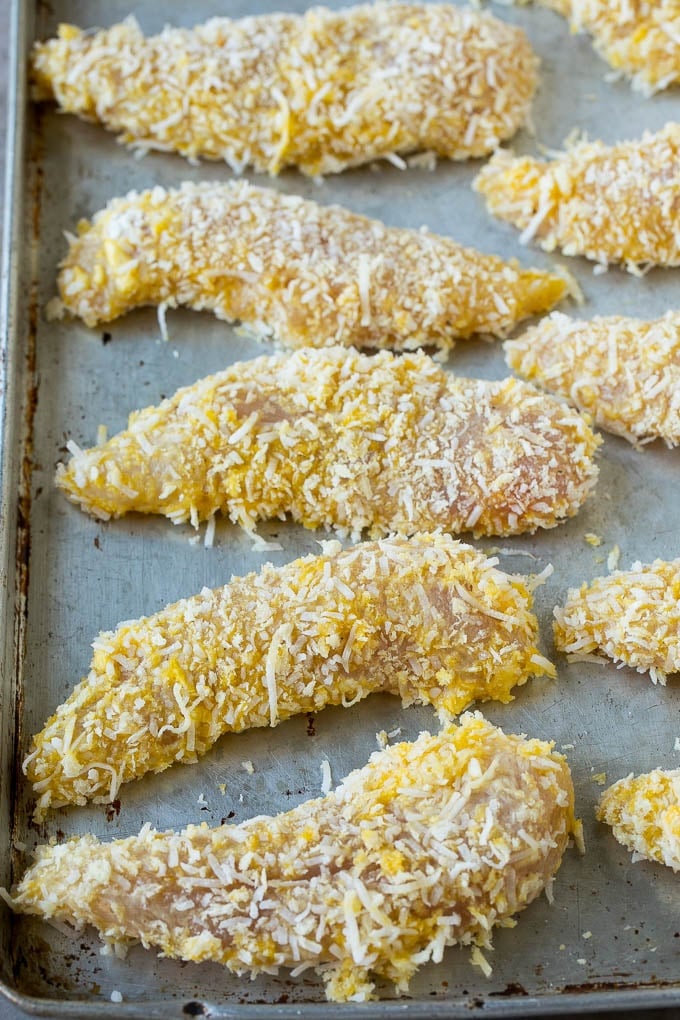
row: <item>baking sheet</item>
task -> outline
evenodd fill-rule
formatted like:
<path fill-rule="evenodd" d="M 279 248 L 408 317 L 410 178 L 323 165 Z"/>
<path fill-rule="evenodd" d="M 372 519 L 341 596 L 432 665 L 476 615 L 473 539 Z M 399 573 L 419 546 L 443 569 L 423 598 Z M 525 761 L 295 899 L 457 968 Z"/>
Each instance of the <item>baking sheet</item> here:
<path fill-rule="evenodd" d="M 52 35 L 61 20 L 88 26 L 110 24 L 129 14 L 129 0 L 57 0 L 24 7 L 16 0 L 17 99 L 13 160 L 8 192 L 5 285 L 9 288 L 3 395 L 2 613 L 5 636 L 0 693 L 0 883 L 19 878 L 37 841 L 90 831 L 108 839 L 133 834 L 147 821 L 162 828 L 206 821 L 211 824 L 287 809 L 320 792 L 322 757 L 329 760 L 334 782 L 365 762 L 382 728 L 408 738 L 438 724 L 430 708 L 402 710 L 396 699 L 378 695 L 355 707 L 290 720 L 277 728 L 227 737 L 198 766 L 180 767 L 125 787 L 114 806 L 56 811 L 38 829 L 30 824 L 31 799 L 17 767 L 33 734 L 88 670 L 91 642 L 98 632 L 270 561 L 280 564 L 317 549 L 318 534 L 278 523 L 261 526 L 261 535 L 282 542 L 283 552 L 253 554 L 250 540 L 224 520 L 217 524 L 214 549 L 191 543 L 192 529 L 141 516 L 103 524 L 85 516 L 55 491 L 51 480 L 68 438 L 91 446 L 102 422 L 113 432 L 124 426 L 129 411 L 161 399 L 181 385 L 266 349 L 205 314 L 168 311 L 169 343 L 161 340 L 154 310 L 142 310 L 93 332 L 76 322 L 48 323 L 42 312 L 55 291 L 56 266 L 65 249 L 62 232 L 128 189 L 232 176 L 225 166 L 207 163 L 193 168 L 178 157 L 154 154 L 138 161 L 101 129 L 48 109 L 24 106 L 23 57 L 30 39 Z M 680 886 L 672 871 L 632 859 L 594 819 L 600 772 L 609 784 L 631 771 L 680 766 L 680 692 L 676 681 L 661 689 L 630 670 L 566 662 L 557 655 L 559 680 L 530 682 L 511 706 L 484 705 L 484 712 L 495 724 L 567 745 L 588 849 L 585 858 L 569 851 L 557 879 L 552 907 L 542 898 L 521 915 L 517 929 L 496 933 L 490 980 L 469 964 L 469 950 L 450 949 L 441 965 L 425 967 L 413 979 L 409 997 L 395 1001 L 391 987 L 379 986 L 385 1002 L 322 1007 L 330 1017 L 510 1015 L 679 1004 Z M 39 921 L 13 917 L 1 906 L 0 927 L 3 991 L 27 1011 L 52 1016 L 315 1016 L 324 1000 L 321 982 L 309 976 L 238 980 L 216 965 L 183 965 L 135 947 L 124 960 L 102 955 L 93 933 L 65 934 Z M 504 570 L 535 573 L 551 562 L 556 571 L 536 597 L 546 653 L 552 654 L 550 615 L 569 587 L 607 571 L 602 559 L 618 545 L 622 564 L 680 556 L 678 454 L 656 443 L 637 453 L 621 439 L 605 437 L 597 492 L 571 522 L 535 536 L 479 542 L 486 549 L 498 548 Z M 520 246 L 514 229 L 490 219 L 469 186 L 480 165 L 440 163 L 435 172 L 372 166 L 314 183 L 291 171 L 266 184 L 326 203 L 335 202 L 398 226 L 428 226 L 468 244 L 543 267 L 561 261 L 578 277 L 588 302 L 575 315 L 618 313 L 654 317 L 677 303 L 677 271 L 655 271 L 640 280 L 614 270 L 600 277 L 582 260 L 557 260 Z M 545 10 L 495 7 L 495 14 L 524 26 L 543 61 L 541 88 L 533 109 L 537 136 L 518 136 L 515 148 L 557 147 L 575 126 L 610 143 L 660 126 L 680 113 L 678 92 L 644 100 L 622 82 L 610 83 L 587 38 L 569 36 L 565 21 Z M 140 0 L 134 10 L 146 32 L 219 14 L 239 16 L 280 6 L 245 0 L 154 3 Z M 459 373 L 497 379 L 507 374 L 499 344 L 459 343 L 447 365 Z M 584 542 L 587 531 L 603 536 L 599 550 Z M 123 993 L 122 1006 L 109 1001 L 113 990 Z M 303 0 L 290 0 L 287 9 L 304 10 Z M 249 758 L 255 767 L 252 776 L 240 764 Z"/>

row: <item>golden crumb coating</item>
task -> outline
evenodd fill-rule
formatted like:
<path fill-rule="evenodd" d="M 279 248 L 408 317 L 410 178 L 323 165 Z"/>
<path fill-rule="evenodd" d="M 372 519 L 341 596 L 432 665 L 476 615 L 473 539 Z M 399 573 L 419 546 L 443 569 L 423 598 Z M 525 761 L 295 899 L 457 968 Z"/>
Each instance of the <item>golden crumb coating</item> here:
<path fill-rule="evenodd" d="M 536 0 L 544 6 L 555 10 L 569 19 L 573 32 L 586 31 L 593 37 L 596 50 L 613 68 L 631 76 L 634 87 L 648 95 L 680 81 L 680 5 L 677 0 Z"/>
<path fill-rule="evenodd" d="M 523 32 L 490 16 L 446 4 L 375 3 L 331 11 L 318 6 L 301 15 L 269 14 L 239 20 L 217 17 L 193 29 L 167 28 L 158 35 L 146 38 L 134 18 L 102 31 L 84 32 L 72 25 L 61 25 L 58 37 L 33 47 L 33 70 L 36 98 L 55 99 L 62 109 L 99 122 L 142 151 L 155 149 L 225 161 L 238 173 L 248 166 L 273 174 L 290 165 L 312 175 L 335 172 L 373 159 L 424 150 L 457 160 L 482 156 L 513 135 L 526 120 L 537 81 L 538 62 Z"/>
<path fill-rule="evenodd" d="M 132 414 L 127 430 L 86 451 L 70 445 L 74 455 L 57 473 L 57 483 L 70 499 L 101 520 L 133 511 L 164 514 L 175 523 L 208 520 L 219 510 L 250 532 L 258 521 L 290 515 L 308 528 L 329 527 L 358 536 L 366 528 L 373 537 L 436 530 L 492 535 L 515 534 L 552 526 L 577 511 L 598 477 L 593 457 L 600 441 L 580 414 L 518 379 L 491 382 L 453 378 L 422 352 L 397 357 L 384 351 L 371 358 L 348 348 L 330 348 L 244 361 L 181 390 L 160 405 Z"/>
<path fill-rule="evenodd" d="M 329 543 L 325 555 L 309 556 L 281 568 L 268 566 L 213 591 L 206 589 L 151 616 L 126 623 L 96 639 L 90 673 L 34 739 L 24 769 L 38 797 L 37 810 L 90 800 L 113 801 L 121 783 L 181 762 L 195 762 L 225 733 L 276 724 L 296 714 L 319 711 L 327 705 L 351 704 L 378 690 L 398 694 L 404 703 L 431 703 L 444 718 L 458 713 L 475 700 L 512 701 L 511 689 L 534 676 L 555 675 L 554 668 L 537 649 L 538 627 L 525 581 L 496 569 L 497 561 L 446 536 L 419 535 L 364 544 L 343 552 L 337 542 Z"/>
<path fill-rule="evenodd" d="M 600 142 L 581 141 L 550 162 L 525 156 L 517 157 L 506 151 L 498 152 L 477 176 L 474 188 L 485 196 L 489 212 L 523 231 L 522 242 L 534 239 L 549 253 L 559 247 L 566 256 L 582 255 L 603 265 L 622 263 L 632 273 L 653 265 L 680 266 L 680 124 L 670 123 L 656 133 L 646 132 L 641 139 L 608 146 Z"/>
<path fill-rule="evenodd" d="M 648 565 L 634 563 L 629 571 L 615 571 L 606 577 L 597 578 L 590 584 L 569 591 L 565 606 L 554 610 L 556 621 L 554 628 L 556 646 L 568 654 L 577 656 L 600 651 L 614 661 L 630 666 L 640 672 L 649 672 L 652 682 L 665 684 L 667 675 L 680 671 L 680 559 L 664 561 L 658 559 Z"/>
<path fill-rule="evenodd" d="M 344 345 L 400 349 L 431 345 L 450 350 L 456 339 L 479 333 L 504 336 L 519 319 L 551 309 L 568 291 L 567 279 L 464 248 L 450 239 L 423 231 L 393 228 L 335 206 L 328 207 L 239 181 L 228 183 L 185 184 L 174 190 L 154 189 L 114 200 L 90 222 L 82 221 L 59 273 L 60 302 L 51 306 L 57 313 L 65 309 L 91 325 L 111 320 L 140 305 L 186 306 L 209 311 L 228 321 L 240 320 L 259 337 L 272 337 L 289 347 Z"/>
<path fill-rule="evenodd" d="M 93 924 L 107 943 L 137 939 L 169 956 L 191 961 L 214 960 L 238 974 L 276 973 L 279 967 L 292 968 L 294 976 L 313 966 L 322 973 L 330 1000 L 367 999 L 373 988 L 371 974 L 383 976 L 404 992 L 417 967 L 428 961 L 441 962 L 444 947 L 457 943 L 489 945 L 494 925 L 512 926 L 513 915 L 551 885 L 571 833 L 578 837 L 579 825 L 573 814 L 573 789 L 568 764 L 548 743 L 506 735 L 477 715 L 467 714 L 460 725 L 376 752 L 366 766 L 352 773 L 335 792 L 274 817 L 259 817 L 238 825 L 190 826 L 182 832 L 158 832 L 145 825 L 139 835 L 105 844 L 88 835 L 38 849 L 36 863 L 27 871 L 10 901 L 15 910 L 82 925 Z"/>
<path fill-rule="evenodd" d="M 603 793 L 597 811 L 597 818 L 612 827 L 615 838 L 633 853 L 647 859 L 662 863 L 676 871 L 680 871 L 680 770 L 655 769 L 649 773 L 636 776 L 630 775 L 614 784 Z"/>
<path fill-rule="evenodd" d="M 657 320 L 646 321 L 618 316 L 597 317 L 590 321 L 578 321 L 556 312 L 504 346 L 507 362 L 517 373 L 552 393 L 562 396 L 591 415 L 599 426 L 636 444 L 662 438 L 670 448 L 680 444 L 680 313 L 670 312 Z"/>

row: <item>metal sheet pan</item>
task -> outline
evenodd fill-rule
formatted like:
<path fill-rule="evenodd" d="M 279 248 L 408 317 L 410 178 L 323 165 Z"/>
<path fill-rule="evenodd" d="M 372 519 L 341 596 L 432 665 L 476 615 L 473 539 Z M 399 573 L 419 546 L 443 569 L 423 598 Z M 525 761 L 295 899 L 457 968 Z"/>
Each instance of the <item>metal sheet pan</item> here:
<path fill-rule="evenodd" d="M 35 842 L 90 830 L 107 839 L 132 834 L 146 821 L 165 828 L 284 810 L 319 792 L 321 757 L 329 758 L 334 781 L 365 761 L 381 728 L 410 737 L 437 723 L 429 709 L 404 710 L 388 696 L 224 740 L 200 765 L 175 769 L 124 789 L 114 806 L 56 812 L 38 830 L 30 824 L 30 798 L 18 767 L 30 738 L 88 668 L 91 641 L 99 631 L 257 566 L 265 559 L 238 530 L 221 521 L 211 550 L 190 542 L 191 529 L 136 517 L 102 525 L 80 513 L 56 492 L 51 481 L 67 437 L 89 445 L 103 422 L 113 431 L 123 426 L 128 413 L 213 370 L 263 350 L 206 314 L 169 312 L 170 342 L 162 343 L 153 310 L 139 311 L 97 332 L 76 323 L 47 323 L 42 310 L 54 292 L 56 265 L 65 248 L 62 232 L 118 194 L 150 185 L 231 176 L 217 163 L 191 167 L 179 158 L 157 154 L 138 161 L 101 129 L 27 104 L 25 57 L 32 39 L 52 34 L 59 21 L 105 26 L 129 14 L 129 0 L 53 0 L 35 5 L 15 0 L 12 116 L 4 264 L 5 328 L 2 364 L 2 674 L 0 688 L 0 882 L 7 885 L 22 873 Z M 468 951 L 449 950 L 442 965 L 424 968 L 414 979 L 409 997 L 396 1003 L 388 987 L 379 990 L 387 1001 L 322 1009 L 328 1017 L 515 1015 L 680 1004 L 680 885 L 670 870 L 632 860 L 594 818 L 600 772 L 611 782 L 631 771 L 680 764 L 680 691 L 676 682 L 663 689 L 627 669 L 583 664 L 569 666 L 558 656 L 559 680 L 532 682 L 509 707 L 487 705 L 484 712 L 498 725 L 567 744 L 588 848 L 584 858 L 568 852 L 556 884 L 554 906 L 541 899 L 523 914 L 517 929 L 497 933 L 490 980 L 470 965 Z M 318 1016 L 324 991 L 314 978 L 238 980 L 215 965 L 182 965 L 134 948 L 125 960 L 100 955 L 91 932 L 72 936 L 33 920 L 12 917 L 3 905 L 0 909 L 1 990 L 28 1013 L 52 1016 Z M 596 494 L 576 518 L 552 532 L 482 545 L 497 548 L 505 570 L 524 572 L 556 567 L 536 599 L 547 653 L 551 653 L 550 614 L 569 586 L 607 571 L 602 559 L 618 544 L 623 567 L 636 559 L 680 556 L 680 476 L 677 453 L 655 444 L 640 452 L 608 436 L 600 457 L 601 477 Z M 519 136 L 518 147 L 558 146 L 575 126 L 609 142 L 660 126 L 680 113 L 678 92 L 643 100 L 622 83 L 605 82 L 606 70 L 585 38 L 570 37 L 564 21 L 543 10 L 498 8 L 497 14 L 524 25 L 543 61 L 543 79 L 534 110 L 536 137 Z M 278 188 L 349 207 L 397 225 L 429 225 L 466 243 L 547 267 L 550 258 L 520 248 L 514 230 L 490 219 L 469 186 L 478 166 L 441 163 L 434 172 L 379 165 L 315 183 L 291 172 L 270 183 Z M 571 261 L 588 301 L 576 314 L 625 313 L 654 317 L 677 302 L 677 271 L 656 271 L 639 280 L 616 271 L 597 277 L 584 261 Z M 249 0 L 152 3 L 138 0 L 134 10 L 146 31 L 220 14 L 254 13 Z M 460 343 L 448 362 L 456 372 L 494 378 L 507 374 L 499 345 Z M 268 555 L 277 564 L 316 549 L 317 534 L 275 523 L 260 530 L 283 543 L 283 552 Z M 597 550 L 583 540 L 588 531 L 603 536 Z M 109 1001 L 114 988 L 123 992 L 122 1006 Z M 303 10 L 305 0 L 289 0 L 287 8 Z M 251 776 L 240 765 L 247 758 L 255 765 Z"/>

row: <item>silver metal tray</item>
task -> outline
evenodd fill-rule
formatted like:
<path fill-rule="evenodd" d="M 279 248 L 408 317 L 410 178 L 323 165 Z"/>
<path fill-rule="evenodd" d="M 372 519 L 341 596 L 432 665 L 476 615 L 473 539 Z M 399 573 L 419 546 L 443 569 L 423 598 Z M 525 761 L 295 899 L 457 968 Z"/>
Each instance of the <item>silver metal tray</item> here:
<path fill-rule="evenodd" d="M 175 769 L 124 788 L 115 806 L 55 812 L 39 830 L 30 824 L 29 794 L 18 767 L 32 735 L 88 669 L 91 641 L 98 632 L 260 565 L 267 556 L 251 552 L 251 542 L 224 521 L 218 525 L 214 549 L 191 543 L 191 530 L 141 516 L 103 525 L 84 516 L 53 489 L 53 474 L 67 438 L 90 445 L 101 422 L 113 432 L 124 425 L 128 412 L 233 361 L 261 353 L 263 349 L 207 315 L 176 311 L 168 315 L 170 342 L 162 342 L 153 310 L 136 312 L 100 331 L 45 320 L 44 307 L 54 293 L 56 266 L 66 247 L 61 233 L 127 189 L 231 175 L 221 164 L 191 167 L 179 158 L 155 154 L 138 161 L 101 129 L 27 103 L 26 56 L 32 39 L 52 34 L 60 21 L 103 26 L 128 15 L 130 0 L 53 0 L 31 4 L 15 0 L 10 159 L 6 200 L 2 414 L 0 773 L 0 883 L 8 885 L 21 874 L 37 841 L 90 830 L 108 839 L 136 832 L 144 821 L 166 828 L 285 810 L 320 792 L 322 756 L 329 758 L 334 781 L 366 761 L 381 728 L 409 738 L 437 723 L 430 709 L 402 710 L 396 699 L 381 695 L 348 710 L 335 709 L 222 741 L 200 765 Z M 450 949 L 441 965 L 424 968 L 414 979 L 409 997 L 397 1001 L 387 986 L 379 1003 L 324 1007 L 322 986 L 314 978 L 238 980 L 216 965 L 183 965 L 134 948 L 125 960 L 100 955 L 92 932 L 70 935 L 0 908 L 0 975 L 3 993 L 27 1012 L 54 1017 L 291 1016 L 436 1017 L 516 1015 L 680 1004 L 680 885 L 672 871 L 632 859 L 594 819 L 600 772 L 608 783 L 633 770 L 680 765 L 680 692 L 673 680 L 663 689 L 631 671 L 587 664 L 569 666 L 558 656 L 559 680 L 530 683 L 510 706 L 486 705 L 484 711 L 496 724 L 568 746 L 587 845 L 585 858 L 569 851 L 556 881 L 554 906 L 541 899 L 522 914 L 517 929 L 497 933 L 490 980 L 469 964 L 469 951 Z M 601 478 L 595 495 L 576 518 L 550 533 L 498 542 L 503 568 L 526 573 L 554 563 L 555 573 L 536 596 L 546 651 L 551 654 L 551 611 L 569 587 L 608 569 L 601 560 L 618 544 L 622 563 L 680 555 L 680 455 L 655 444 L 638 453 L 617 438 L 607 437 L 600 458 Z M 564 21 L 544 10 L 496 8 L 496 14 L 524 25 L 543 60 L 542 85 L 534 107 L 536 138 L 521 135 L 516 145 L 557 147 L 575 126 L 610 142 L 680 118 L 678 92 L 643 100 L 622 83 L 606 83 L 604 66 L 586 38 L 570 37 Z M 515 231 L 490 219 L 469 186 L 478 165 L 441 163 L 435 172 L 379 165 L 315 183 L 291 172 L 268 184 L 325 202 L 336 201 L 396 225 L 429 226 L 482 249 L 547 267 L 549 258 L 520 248 Z M 677 303 L 677 271 L 656 271 L 639 280 L 617 271 L 595 277 L 588 263 L 570 260 L 588 301 L 576 314 L 621 313 L 655 316 Z M 211 15 L 254 13 L 248 0 L 155 3 L 137 0 L 136 13 L 145 30 L 159 30 L 165 22 L 187 25 Z M 501 347 L 461 342 L 448 363 L 456 372 L 496 378 L 506 374 Z M 315 549 L 318 535 L 278 523 L 260 529 L 284 548 L 268 556 L 278 564 Z M 603 536 L 600 550 L 584 542 L 587 531 Z M 303 10 L 305 0 L 288 0 L 287 8 Z M 123 993 L 122 1005 L 109 1000 L 113 989 Z M 253 775 L 240 765 L 250 758 Z"/>

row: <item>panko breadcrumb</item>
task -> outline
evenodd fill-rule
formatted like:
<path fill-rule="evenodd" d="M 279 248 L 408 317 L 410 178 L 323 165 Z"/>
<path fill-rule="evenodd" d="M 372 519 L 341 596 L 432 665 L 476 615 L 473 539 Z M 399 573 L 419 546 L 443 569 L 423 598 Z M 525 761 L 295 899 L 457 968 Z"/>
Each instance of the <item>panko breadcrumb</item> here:
<path fill-rule="evenodd" d="M 226 161 L 236 173 L 248 166 L 274 174 L 291 164 L 312 175 L 335 172 L 378 158 L 391 158 L 403 166 L 398 154 L 427 150 L 456 160 L 482 156 L 513 135 L 526 120 L 537 81 L 538 62 L 523 32 L 490 16 L 446 4 L 377 3 L 332 11 L 316 6 L 302 15 L 273 13 L 239 20 L 217 17 L 191 30 L 173 27 L 146 39 L 134 18 L 101 31 L 85 32 L 72 25 L 61 25 L 58 38 L 35 45 L 32 55 L 36 99 L 55 99 L 64 110 L 101 123 L 141 151 L 156 149 Z"/>
<path fill-rule="evenodd" d="M 258 358 L 235 365 L 179 391 L 160 405 L 132 414 L 127 430 L 86 451 L 70 445 L 74 455 L 57 473 L 57 484 L 74 503 L 103 520 L 133 511 L 164 514 L 175 523 L 207 521 L 219 510 L 250 532 L 258 520 L 276 519 L 288 514 L 308 528 L 328 527 L 357 536 L 366 528 L 372 537 L 442 529 L 453 532 L 472 530 L 475 535 L 507 535 L 551 527 L 577 511 L 598 478 L 593 457 L 599 442 L 582 415 L 515 378 L 496 382 L 453 378 L 422 352 L 397 357 L 384 351 L 370 358 L 345 347 Z"/>
<path fill-rule="evenodd" d="M 554 10 L 569 19 L 573 32 L 585 31 L 592 35 L 596 50 L 614 69 L 631 76 L 634 87 L 648 95 L 680 82 L 680 5 L 677 0 L 537 0 L 541 5 Z"/>
<path fill-rule="evenodd" d="M 102 844 L 91 834 L 37 849 L 37 859 L 8 900 L 15 910 L 76 925 L 94 924 L 108 944 L 135 940 L 158 947 L 164 955 L 190 961 L 215 960 L 237 974 L 277 973 L 279 967 L 291 968 L 294 977 L 312 966 L 323 975 L 329 1000 L 366 1000 L 374 990 L 371 975 L 384 977 L 403 993 L 420 964 L 441 961 L 445 947 L 453 944 L 489 946 L 493 926 L 513 926 L 513 916 L 551 885 L 571 833 L 578 837 L 579 823 L 574 820 L 572 783 L 567 761 L 546 742 L 507 735 L 478 716 L 467 714 L 458 726 L 374 753 L 366 766 L 352 773 L 334 792 L 275 817 L 261 816 L 237 825 L 190 826 L 182 832 L 158 832 L 146 825 L 138 835 Z"/>
<path fill-rule="evenodd" d="M 331 207 L 241 182 L 186 184 L 175 190 L 155 189 L 113 200 L 89 222 L 82 220 L 59 272 L 60 301 L 49 308 L 58 314 L 64 309 L 92 326 L 111 320 L 139 305 L 182 306 L 211 311 L 225 321 L 241 320 L 257 337 L 272 337 L 289 347 L 343 345 L 402 349 L 430 345 L 450 350 L 456 339 L 480 333 L 503 337 L 519 319 L 551 309 L 570 290 L 567 279 L 465 248 L 450 239 L 424 231 L 394 228 L 335 206 Z"/>
<path fill-rule="evenodd" d="M 662 863 L 676 871 L 680 871 L 680 770 L 655 769 L 649 773 L 636 776 L 631 775 L 620 780 L 603 793 L 597 811 L 597 818 L 612 827 L 615 838 L 638 857 Z"/>
<path fill-rule="evenodd" d="M 582 255 L 605 266 L 611 263 L 623 263 L 629 271 L 637 273 L 653 265 L 680 266 L 680 207 L 678 203 L 680 184 L 680 124 L 670 123 L 656 133 L 646 132 L 641 139 L 608 146 L 601 142 L 579 141 L 551 162 L 525 156 L 516 157 L 508 151 L 499 151 L 477 176 L 474 187 L 485 196 L 489 212 L 523 230 L 521 241 L 526 243 L 535 238 L 544 250 L 551 252 L 558 248 L 567 256 Z"/>
<path fill-rule="evenodd" d="M 580 656 L 600 651 L 614 661 L 649 674 L 653 682 L 665 684 L 667 675 L 680 671 L 680 559 L 664 561 L 658 559 L 648 565 L 634 563 L 629 571 L 615 571 L 607 577 L 596 578 L 592 583 L 569 591 L 565 606 L 554 610 L 556 621 L 554 629 L 556 646 L 569 655 Z"/>
<path fill-rule="evenodd" d="M 260 573 L 232 579 L 231 584 L 176 603 L 153 616 L 126 622 L 95 640 L 91 671 L 33 741 L 24 769 L 38 797 L 37 810 L 90 800 L 112 801 L 121 783 L 165 769 L 176 762 L 196 762 L 224 733 L 277 724 L 295 714 L 320 711 L 325 705 L 351 704 L 378 690 L 398 694 L 404 704 L 431 703 L 444 719 L 460 712 L 475 700 L 512 701 L 511 689 L 534 676 L 555 675 L 554 667 L 537 649 L 538 626 L 524 580 L 496 569 L 497 561 L 446 536 L 420 535 L 362 544 L 343 552 L 336 541 L 325 555 L 305 557 L 279 569 L 267 565 Z"/>
<path fill-rule="evenodd" d="M 588 412 L 599 426 L 636 444 L 662 438 L 670 448 L 680 444 L 680 313 L 670 312 L 657 320 L 646 321 L 618 316 L 598 317 L 590 321 L 578 321 L 556 312 L 504 346 L 507 363 L 520 375 Z"/>

